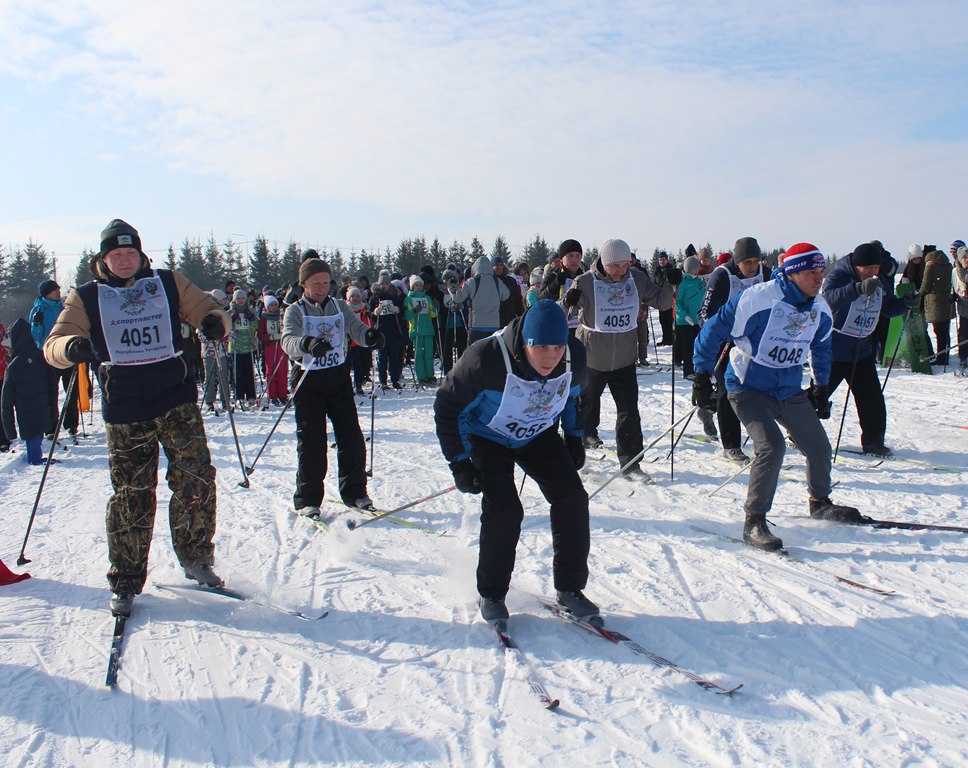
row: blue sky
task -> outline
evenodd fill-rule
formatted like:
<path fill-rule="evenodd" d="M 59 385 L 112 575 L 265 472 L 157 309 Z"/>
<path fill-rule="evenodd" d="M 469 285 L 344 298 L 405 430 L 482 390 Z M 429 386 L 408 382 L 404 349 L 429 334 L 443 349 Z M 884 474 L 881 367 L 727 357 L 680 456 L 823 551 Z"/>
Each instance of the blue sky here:
<path fill-rule="evenodd" d="M 708 242 L 724 250 L 742 235 L 755 235 L 766 248 L 808 239 L 827 253 L 844 253 L 877 236 L 898 256 L 913 242 L 945 243 L 968 234 L 964 194 L 968 157 L 967 5 L 962 2 L 495 2 L 295 2 L 0 2 L 0 134 L 3 140 L 0 241 L 6 250 L 33 238 L 54 251 L 69 270 L 83 247 L 96 247 L 103 224 L 118 216 L 138 227 L 148 252 L 161 252 L 186 237 L 244 240 L 263 233 L 272 241 L 381 250 L 411 236 L 491 243 L 501 233 L 517 251 L 538 232 L 552 242 L 574 236 L 588 247 L 619 236 L 642 252 Z"/>

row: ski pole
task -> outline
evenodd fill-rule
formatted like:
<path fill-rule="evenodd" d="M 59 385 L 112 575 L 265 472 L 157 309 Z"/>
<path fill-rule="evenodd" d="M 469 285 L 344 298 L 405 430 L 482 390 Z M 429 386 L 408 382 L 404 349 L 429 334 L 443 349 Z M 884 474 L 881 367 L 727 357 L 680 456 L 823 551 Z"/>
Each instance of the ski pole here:
<path fill-rule="evenodd" d="M 860 338 L 857 337 L 850 375 L 847 381 L 847 390 L 845 394 L 845 401 L 841 419 L 836 443 L 832 458 L 832 462 L 836 462 L 844 426 L 847 407 L 852 390 L 853 382 L 859 357 L 860 345 Z M 861 316 L 861 327 L 866 327 L 866 318 L 869 303 L 865 303 L 864 311 Z"/>
<path fill-rule="evenodd" d="M 17 560 L 17 565 L 22 565 L 32 562 L 25 555 L 25 550 L 48 474 L 52 459 L 67 410 L 67 404 L 77 383 L 78 369 L 75 365 L 69 382 L 65 404 L 60 413 L 56 426 L 42 477 L 31 513 L 20 553 Z"/>
<path fill-rule="evenodd" d="M 742 466 L 742 467 L 727 478 L 727 479 L 707 495 L 711 496 L 714 495 L 738 476 L 750 468 L 752 461 L 750 461 Z"/>
<path fill-rule="evenodd" d="M 280 365 L 283 360 L 286 359 L 286 355 L 280 350 L 276 362 L 272 371 L 271 376 L 267 376 L 263 385 L 262 392 L 257 399 L 260 403 L 266 395 L 269 382 L 273 379 L 278 371 Z"/>
<path fill-rule="evenodd" d="M 675 438 L 669 451 L 666 455 L 667 459 L 671 457 L 676 447 L 684 435 L 693 416 L 698 410 L 697 406 L 689 415 L 689 417 L 683 425 L 681 430 Z"/>
<path fill-rule="evenodd" d="M 918 360 L 922 363 L 935 359 L 939 355 L 941 355 L 959 347 L 961 343 L 956 343 L 943 350 L 938 351 L 934 354 L 923 357 Z"/>
<path fill-rule="evenodd" d="M 643 457 L 642 456 L 660 440 L 682 422 L 689 418 L 696 410 L 699 406 L 693 406 L 691 410 L 657 436 L 646 446 L 623 466 L 618 471 L 613 474 L 589 496 L 589 499 L 593 498 L 614 480 Z"/>
<path fill-rule="evenodd" d="M 657 366 L 659 364 L 658 347 L 654 326 L 654 323 L 651 314 L 651 307 L 649 307 L 647 311 L 649 327 L 651 333 L 656 362 Z"/>
<path fill-rule="evenodd" d="M 405 510 L 422 503 L 456 490 L 456 486 L 451 486 L 388 511 L 383 512 L 371 518 L 359 522 L 351 520 L 347 520 L 347 525 L 351 530 L 355 530 L 364 526 Z"/>
<path fill-rule="evenodd" d="M 675 337 L 675 326 L 673 326 L 672 362 L 671 369 L 671 393 L 670 397 L 671 401 L 670 420 L 675 425 L 675 401 L 676 379 L 675 352 L 676 348 Z M 670 459 L 670 481 L 674 481 L 674 450 L 679 438 L 675 438 L 674 429 L 670 433 L 671 446 L 668 455 Z M 690 414 L 686 426 L 695 412 L 695 407 Z M 682 428 L 684 433 L 685 427 Z"/>
<path fill-rule="evenodd" d="M 248 488 L 250 484 L 246 472 L 236 428 L 231 402 L 227 410 L 239 461 L 243 476 L 243 480 L 237 484 L 241 487 Z M 217 343 L 215 359 L 218 378 L 218 382 L 222 390 L 223 397 L 228 399 L 227 384 L 225 380 L 225 376 L 221 361 L 221 356 L 220 352 L 224 351 L 224 347 L 219 340 Z"/>
<path fill-rule="evenodd" d="M 376 383 L 377 376 L 373 375 L 371 370 L 371 408 L 370 431 L 370 465 L 366 472 L 367 477 L 373 478 L 374 462 L 374 446 L 375 442 L 374 437 L 375 415 Z"/>
<path fill-rule="evenodd" d="M 311 368 L 306 368 L 303 372 L 292 392 L 291 392 L 283 409 L 279 415 L 252 463 L 244 469 L 247 475 L 251 475 L 254 471 L 255 465 L 261 456 L 286 412 L 292 403 L 295 396 Z"/>

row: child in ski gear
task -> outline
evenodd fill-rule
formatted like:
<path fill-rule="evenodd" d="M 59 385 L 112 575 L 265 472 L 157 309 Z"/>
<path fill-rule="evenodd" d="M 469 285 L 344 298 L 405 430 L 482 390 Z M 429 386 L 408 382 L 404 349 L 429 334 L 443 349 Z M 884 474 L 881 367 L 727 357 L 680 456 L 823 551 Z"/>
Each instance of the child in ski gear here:
<path fill-rule="evenodd" d="M 424 279 L 418 275 L 413 275 L 410 280 L 410 291 L 403 303 L 405 317 L 409 324 L 409 334 L 414 346 L 414 358 L 415 374 L 419 384 L 435 383 L 433 360 L 434 346 L 434 326 L 433 321 L 437 316 L 436 304 L 424 290 Z"/>
<path fill-rule="evenodd" d="M 227 377 L 229 369 L 229 362 L 227 354 L 227 336 L 221 338 L 211 339 L 202 334 L 202 351 L 204 362 L 205 387 L 203 396 L 207 413 L 215 413 L 215 395 L 219 394 L 223 410 L 229 407 L 228 392 L 224 391 L 219 381 L 218 364 L 221 363 L 221 369 Z M 220 308 L 224 309 L 227 304 L 226 294 L 219 289 L 214 289 L 208 293 Z M 230 386 L 227 379 L 224 386 Z M 216 354 L 219 358 L 219 363 L 216 362 Z"/>
<path fill-rule="evenodd" d="M 576 239 L 566 239 L 560 245 L 557 253 L 549 263 L 549 269 L 545 271 L 542 285 L 538 292 L 538 299 L 548 299 L 558 302 L 564 299 L 567 292 L 572 286 L 577 277 L 585 272 L 582 263 L 583 250 L 581 244 Z M 566 314 L 572 338 L 579 324 L 579 312 L 574 309 L 569 309 Z"/>
<path fill-rule="evenodd" d="M 82 362 L 102 361 L 99 372 L 111 480 L 114 492 L 108 504 L 106 524 L 110 567 L 107 576 L 113 594 L 112 611 L 121 616 L 131 612 L 134 595 L 140 594 L 145 583 L 156 508 L 159 444 L 163 447 L 168 461 L 167 481 L 172 493 L 168 511 L 174 549 L 187 577 L 209 587 L 223 584 L 213 570 L 216 515 L 216 484 L 199 406 L 197 386 L 183 359 L 179 317 L 184 317 L 210 339 L 227 335 L 231 321 L 212 298 L 176 271 L 152 269 L 136 229 L 126 222 L 114 218 L 101 233 L 100 249 L 90 262 L 94 280 L 72 290 L 43 350 L 50 364 L 63 369 Z"/>
<path fill-rule="evenodd" d="M 831 446 L 820 420 L 830 417 L 829 382 L 833 320 L 827 303 L 819 294 L 825 266 L 823 254 L 810 243 L 797 243 L 784 254 L 783 269 L 773 280 L 753 286 L 735 295 L 704 324 L 694 348 L 695 379 L 693 385 L 694 405 L 712 407 L 715 396 L 711 376 L 724 343 L 734 341 L 724 378 L 729 402 L 754 442 L 755 455 L 750 468 L 743 539 L 748 545 L 765 550 L 782 549 L 782 541 L 768 530 L 766 516 L 773 502 L 787 442 L 777 423 L 785 427 L 806 459 L 810 515 L 815 518 L 857 524 L 865 521 L 856 508 L 834 505 L 830 500 Z M 814 383 L 809 392 L 801 390 L 802 369 L 809 356 Z"/>
<path fill-rule="evenodd" d="M 284 316 L 282 346 L 286 354 L 297 362 L 302 372 L 294 382 L 293 398 L 297 431 L 297 473 L 294 506 L 298 514 L 319 517 L 327 468 L 327 416 L 332 423 L 336 442 L 340 498 L 349 506 L 368 508 L 373 506 L 367 494 L 365 443 L 359 424 L 347 360 L 347 340 L 373 348 L 383 345 L 383 337 L 379 330 L 366 327 L 346 304 L 330 296 L 331 271 L 327 262 L 314 257 L 301 262 L 298 281 L 304 290 L 303 297 L 288 308 Z"/>
<path fill-rule="evenodd" d="M 643 270 L 631 270 L 631 249 L 625 241 L 611 238 L 603 244 L 599 255 L 589 271 L 577 276 L 561 303 L 568 309 L 577 309 L 580 323 L 575 336 L 585 345 L 588 363 L 583 393 L 586 447 L 602 446 L 598 433 L 601 396 L 607 385 L 616 403 L 616 442 L 620 466 L 627 467 L 626 474 L 635 475 L 648 482 L 652 479 L 639 466 L 643 444 L 638 402 L 638 384 L 636 372 L 638 357 L 637 319 L 641 303 L 653 304 L 660 291 Z"/>
<path fill-rule="evenodd" d="M 465 312 L 463 305 L 453 303 L 452 295 L 459 287 L 458 273 L 454 270 L 448 269 L 441 274 L 444 289 L 442 306 L 440 310 L 444 329 L 443 348 L 441 358 L 443 375 L 447 375 L 453 367 L 455 359 L 460 357 L 466 349 L 467 343 L 467 331 L 464 318 Z"/>
<path fill-rule="evenodd" d="M 400 377 L 402 372 L 402 340 L 404 336 L 401 324 L 404 294 L 393 284 L 388 270 L 380 270 L 377 283 L 373 285 L 373 295 L 369 302 L 370 311 L 375 321 L 375 326 L 383 335 L 385 343 L 378 351 L 378 371 L 381 387 L 386 388 L 389 379 L 395 389 L 401 389 Z"/>
<path fill-rule="evenodd" d="M 699 333 L 699 312 L 706 288 L 704 281 L 698 277 L 699 261 L 697 257 L 687 257 L 684 263 L 684 272 L 681 283 L 677 286 L 675 306 L 676 324 L 675 335 L 677 358 L 682 360 L 683 376 L 688 379 L 692 378 L 694 371 L 692 361 L 694 342 Z"/>
<path fill-rule="evenodd" d="M 233 380 L 235 387 L 235 399 L 241 407 L 254 406 L 256 396 L 253 363 L 253 352 L 255 348 L 255 336 L 257 325 L 255 312 L 245 291 L 238 289 L 233 295 L 233 300 L 230 308 L 232 325 L 229 337 L 229 353 L 232 359 Z"/>
<path fill-rule="evenodd" d="M 906 310 L 905 300 L 896 297 L 887 277 L 881 275 L 882 253 L 874 244 L 865 243 L 856 247 L 853 252 L 839 259 L 824 280 L 821 293 L 832 312 L 834 327 L 832 346 L 833 363 L 831 368 L 829 386 L 831 395 L 845 379 L 852 393 L 861 428 L 862 451 L 884 456 L 891 453 L 885 445 L 887 418 L 886 406 L 876 368 L 873 333 L 881 316 L 892 317 L 903 314 Z M 919 301 L 916 293 L 907 299 L 913 305 Z"/>
<path fill-rule="evenodd" d="M 31 310 L 31 333 L 37 348 L 42 349 L 46 339 L 64 306 L 59 285 L 54 280 L 45 280 L 38 285 L 38 296 Z M 59 417 L 58 390 L 60 384 L 67 393 L 71 375 L 69 371 L 61 372 L 48 364 L 48 374 L 50 378 L 49 395 L 53 421 L 55 425 Z M 76 433 L 79 422 L 77 393 L 76 388 L 65 401 L 64 406 L 66 410 L 63 425 L 73 437 Z"/>
<path fill-rule="evenodd" d="M 26 459 L 32 466 L 45 464 L 41 449 L 41 442 L 44 434 L 52 432 L 54 425 L 50 404 L 49 391 L 51 385 L 48 367 L 34 341 L 27 322 L 18 318 L 10 328 L 10 339 L 12 358 L 5 371 L 0 398 L 0 410 L 5 443 L 9 449 L 10 443 L 17 438 L 17 427 L 26 444 Z"/>
<path fill-rule="evenodd" d="M 264 294 L 264 310 L 259 320 L 258 336 L 262 345 L 266 372 L 267 396 L 273 405 L 284 405 L 288 397 L 288 359 L 281 347 L 282 331 L 282 322 L 278 300 L 273 294 Z"/>
<path fill-rule="evenodd" d="M 554 584 L 560 602 L 582 620 L 598 617 L 598 610 L 582 593 L 588 579 L 589 528 L 588 497 L 577 471 L 585 461 L 579 395 L 586 363 L 583 345 L 569 337 L 566 320 L 558 304 L 543 299 L 499 333 L 468 347 L 437 393 L 434 407 L 436 431 L 443 455 L 450 465 L 458 490 L 465 493 L 482 493 L 480 548 L 476 579 L 484 619 L 498 626 L 509 618 L 503 601 L 510 585 L 523 511 L 514 482 L 514 467 L 517 463 L 537 484 L 550 505 Z M 558 435 L 559 421 L 566 437 Z"/>
<path fill-rule="evenodd" d="M 352 370 L 356 395 L 364 395 L 363 386 L 372 364 L 367 362 L 371 356 L 371 350 L 351 340 L 349 352 L 349 362 Z M 352 286 L 347 291 L 347 305 L 360 322 L 368 328 L 372 326 L 372 321 L 366 309 L 362 290 L 356 286 Z"/>

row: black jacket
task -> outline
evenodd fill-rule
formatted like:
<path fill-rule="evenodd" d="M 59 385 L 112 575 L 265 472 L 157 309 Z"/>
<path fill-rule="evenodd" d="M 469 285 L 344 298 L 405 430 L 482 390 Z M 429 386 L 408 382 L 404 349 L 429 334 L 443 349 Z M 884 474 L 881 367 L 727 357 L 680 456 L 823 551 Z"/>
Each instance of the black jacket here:
<path fill-rule="evenodd" d="M 54 425 L 50 399 L 50 371 L 34 341 L 28 323 L 22 319 L 17 319 L 10 330 L 11 350 L 12 359 L 8 365 L 4 379 L 1 406 L 3 429 L 9 441 L 16 439 L 18 426 L 21 435 L 26 439 L 51 432 Z"/>

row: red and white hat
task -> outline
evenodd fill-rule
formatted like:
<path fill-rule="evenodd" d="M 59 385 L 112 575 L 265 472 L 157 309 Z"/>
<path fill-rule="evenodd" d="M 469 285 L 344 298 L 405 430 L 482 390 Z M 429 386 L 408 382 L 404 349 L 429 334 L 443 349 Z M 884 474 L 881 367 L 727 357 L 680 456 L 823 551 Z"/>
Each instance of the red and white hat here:
<path fill-rule="evenodd" d="M 826 265 L 825 257 L 815 245 L 803 241 L 788 248 L 783 257 L 782 263 L 784 275 L 789 276 L 798 272 L 813 269 L 824 269 Z"/>

